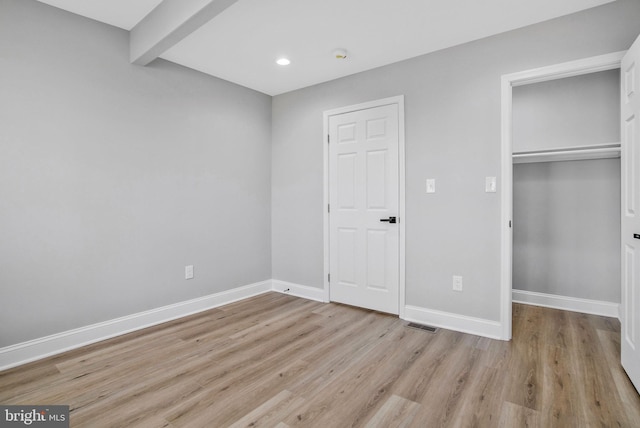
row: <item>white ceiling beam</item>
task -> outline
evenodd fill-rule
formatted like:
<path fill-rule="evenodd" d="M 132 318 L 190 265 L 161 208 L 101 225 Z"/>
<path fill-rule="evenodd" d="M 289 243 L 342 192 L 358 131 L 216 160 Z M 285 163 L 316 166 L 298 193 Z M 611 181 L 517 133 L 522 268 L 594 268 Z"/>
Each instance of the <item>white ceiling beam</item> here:
<path fill-rule="evenodd" d="M 164 0 L 133 28 L 130 32 L 130 61 L 135 64 L 146 65 L 161 55 L 173 46 L 221 13 L 227 8 L 239 0 Z"/>

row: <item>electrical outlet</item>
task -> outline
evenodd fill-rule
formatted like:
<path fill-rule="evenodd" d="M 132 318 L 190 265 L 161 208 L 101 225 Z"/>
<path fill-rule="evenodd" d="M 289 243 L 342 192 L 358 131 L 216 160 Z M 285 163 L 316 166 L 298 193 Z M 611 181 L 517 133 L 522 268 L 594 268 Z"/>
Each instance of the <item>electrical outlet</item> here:
<path fill-rule="evenodd" d="M 194 266 L 192 265 L 187 265 L 189 266 L 185 266 L 185 279 L 193 279 L 194 277 Z"/>
<path fill-rule="evenodd" d="M 452 287 L 454 291 L 460 291 L 460 293 L 463 289 L 462 280 L 462 276 L 453 276 L 453 287 Z"/>

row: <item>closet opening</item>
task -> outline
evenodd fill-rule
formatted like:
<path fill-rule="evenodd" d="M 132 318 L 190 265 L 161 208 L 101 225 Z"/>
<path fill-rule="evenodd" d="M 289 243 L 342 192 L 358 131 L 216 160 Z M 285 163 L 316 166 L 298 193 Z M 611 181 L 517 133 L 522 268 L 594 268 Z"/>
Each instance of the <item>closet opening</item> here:
<path fill-rule="evenodd" d="M 610 120 L 620 115 L 620 88 L 612 94 L 611 87 L 626 51 L 622 51 L 504 75 L 501 79 L 501 209 L 501 273 L 500 312 L 501 340 L 510 340 L 512 336 L 512 302 L 522 297 L 522 293 L 513 297 L 513 289 L 520 285 L 513 285 L 513 223 L 520 220 L 513 218 L 513 179 L 514 167 L 525 170 L 526 166 L 519 168 L 520 164 L 547 164 L 545 177 L 558 177 L 562 172 L 557 164 L 606 160 L 612 160 L 609 165 L 599 168 L 583 164 L 573 164 L 575 170 L 610 170 L 621 154 L 618 123 L 613 133 Z M 552 203 L 554 197 L 567 204 L 563 194 L 569 193 L 574 199 L 581 190 L 564 191 L 554 196 L 553 192 L 561 192 L 559 187 L 551 187 L 552 193 L 540 191 L 545 183 L 538 183 L 534 188 L 540 199 L 536 206 Z M 572 304 L 604 300 L 568 297 L 568 299 L 556 298 L 555 303 L 570 300 Z M 575 217 L 569 217 L 564 228 L 575 228 Z M 571 205 L 575 211 L 584 212 L 587 208 L 580 206 L 574 201 Z M 604 80 L 590 88 L 589 81 L 601 79 L 604 75 Z M 599 114 L 605 114 L 607 125 L 601 125 Z M 539 274 L 549 274 L 550 268 L 538 269 Z M 616 297 L 600 297 L 587 293 L 578 295 L 612 299 Z M 607 94 L 605 103 L 598 91 L 603 91 Z M 547 301 L 529 302 L 541 305 L 549 305 Z M 536 177 L 542 176 L 541 172 L 529 171 Z M 531 301 L 533 296 L 542 297 L 531 293 L 525 293 Z M 563 91 L 566 96 L 560 97 L 554 91 Z M 588 92 L 583 94 L 580 87 L 588 87 Z M 549 252 L 541 252 L 543 257 L 550 258 Z M 590 183 L 601 191 L 601 184 Z M 529 90 L 529 102 L 523 97 Z M 572 241 L 569 245 L 575 247 L 578 241 Z M 551 100 L 542 95 L 550 93 Z M 582 234 L 589 234 L 589 230 L 582 230 Z M 547 291 L 542 298 L 552 294 Z M 578 180 L 574 174 L 571 180 Z M 558 222 L 556 218 L 547 221 Z M 618 305 L 611 309 L 617 311 Z M 580 289 L 582 293 L 588 290 Z"/>
<path fill-rule="evenodd" d="M 513 189 L 512 302 L 594 314 L 617 318 L 621 300 L 620 279 L 620 221 L 621 217 L 620 132 L 620 75 L 619 68 L 514 87 L 512 94 L 512 181 Z"/>

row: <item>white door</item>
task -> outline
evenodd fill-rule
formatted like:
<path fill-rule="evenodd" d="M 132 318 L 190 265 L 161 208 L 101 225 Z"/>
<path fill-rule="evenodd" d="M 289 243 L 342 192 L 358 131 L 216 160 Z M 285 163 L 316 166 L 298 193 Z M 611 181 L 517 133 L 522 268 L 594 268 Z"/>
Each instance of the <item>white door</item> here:
<path fill-rule="evenodd" d="M 622 181 L 622 219 L 621 223 L 622 239 L 622 294 L 621 317 L 621 363 L 637 390 L 640 392 L 640 197 L 640 36 L 622 60 L 621 69 L 621 81 L 622 157 L 621 161 Z"/>
<path fill-rule="evenodd" d="M 329 244 L 330 300 L 398 315 L 399 303 L 399 221 L 404 220 L 399 218 L 399 147 L 398 104 L 392 104 L 337 115 L 329 116 Z"/>

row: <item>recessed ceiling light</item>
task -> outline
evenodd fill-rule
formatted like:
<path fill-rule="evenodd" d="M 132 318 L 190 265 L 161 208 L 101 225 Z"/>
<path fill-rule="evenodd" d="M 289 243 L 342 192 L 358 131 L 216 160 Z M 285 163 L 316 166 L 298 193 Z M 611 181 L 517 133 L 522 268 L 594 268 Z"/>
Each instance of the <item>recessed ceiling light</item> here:
<path fill-rule="evenodd" d="M 291 61 L 289 59 L 282 57 L 284 58 L 280 58 L 275 62 L 279 65 L 284 66 L 289 65 Z"/>

